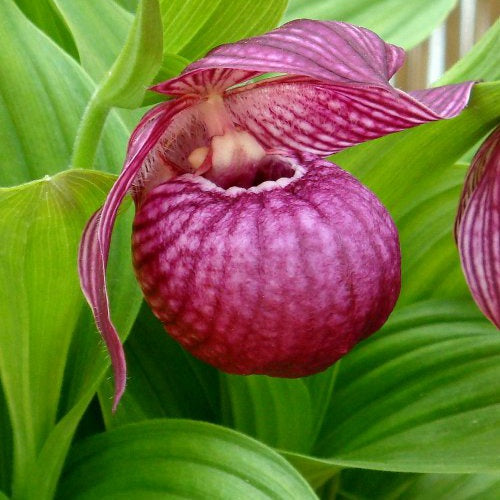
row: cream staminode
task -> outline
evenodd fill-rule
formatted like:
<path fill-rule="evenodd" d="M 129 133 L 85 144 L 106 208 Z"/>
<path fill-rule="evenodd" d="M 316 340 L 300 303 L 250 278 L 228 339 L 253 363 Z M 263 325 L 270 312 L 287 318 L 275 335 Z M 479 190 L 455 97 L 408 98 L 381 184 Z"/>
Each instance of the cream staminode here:
<path fill-rule="evenodd" d="M 188 161 L 197 174 L 205 176 L 222 187 L 226 188 L 234 185 L 242 187 L 250 187 L 252 183 L 260 161 L 265 157 L 266 152 L 256 139 L 250 133 L 237 129 L 232 122 L 221 96 L 217 94 L 212 94 L 197 106 L 200 114 L 200 118 L 205 124 L 210 140 L 210 145 L 199 147 L 193 150 L 189 156 Z"/>

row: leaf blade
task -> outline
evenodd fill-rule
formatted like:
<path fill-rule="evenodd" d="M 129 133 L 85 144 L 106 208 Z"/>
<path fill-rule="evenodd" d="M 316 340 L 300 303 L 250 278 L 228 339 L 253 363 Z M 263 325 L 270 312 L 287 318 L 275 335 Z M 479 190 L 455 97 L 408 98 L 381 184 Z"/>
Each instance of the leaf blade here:
<path fill-rule="evenodd" d="M 106 495 L 129 492 L 129 499 L 152 492 L 156 495 L 169 495 L 195 499 L 212 498 L 228 499 L 241 498 L 317 498 L 309 486 L 284 459 L 263 445 L 231 430 L 205 423 L 179 420 L 153 420 L 138 424 L 132 424 L 91 438 L 76 449 L 68 465 L 64 479 L 59 490 L 59 498 L 94 498 Z"/>
<path fill-rule="evenodd" d="M 500 462 L 496 451 L 500 440 L 500 392 L 497 384 L 500 341 L 493 328 L 479 314 L 471 304 L 444 303 L 429 301 L 404 308 L 397 312 L 381 332 L 358 347 L 344 360 L 340 371 L 337 388 L 330 406 L 330 419 L 326 422 L 316 451 L 333 464 L 374 469 L 413 472 L 499 472 Z"/>

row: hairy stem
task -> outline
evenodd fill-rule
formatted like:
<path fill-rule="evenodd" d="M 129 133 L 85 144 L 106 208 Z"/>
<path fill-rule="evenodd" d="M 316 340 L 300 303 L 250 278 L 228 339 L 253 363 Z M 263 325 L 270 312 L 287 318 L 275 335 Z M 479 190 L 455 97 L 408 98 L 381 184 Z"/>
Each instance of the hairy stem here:
<path fill-rule="evenodd" d="M 70 162 L 70 166 L 74 168 L 92 168 L 94 164 L 96 154 L 103 128 L 107 117 L 111 108 L 100 99 L 100 90 L 102 86 L 96 89 L 89 102 L 82 117 L 76 137 Z"/>

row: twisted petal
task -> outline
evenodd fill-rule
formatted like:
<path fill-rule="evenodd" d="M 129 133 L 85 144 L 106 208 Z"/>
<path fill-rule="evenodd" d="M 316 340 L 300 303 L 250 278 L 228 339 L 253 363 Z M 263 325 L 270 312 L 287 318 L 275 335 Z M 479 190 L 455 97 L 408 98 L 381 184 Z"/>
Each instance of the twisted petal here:
<path fill-rule="evenodd" d="M 500 329 L 500 125 L 488 138 L 481 147 L 473 160 L 466 178 L 459 206 L 455 227 L 455 235 L 465 276 L 474 299 L 482 312 Z"/>
<path fill-rule="evenodd" d="M 304 20 L 291 22 L 264 35 L 215 48 L 204 58 L 188 66 L 181 76 L 157 85 L 154 90 L 171 95 L 219 93 L 226 91 L 225 101 L 239 126 L 252 132 L 266 149 L 283 154 L 296 153 L 326 156 L 353 145 L 427 122 L 456 116 L 467 104 L 473 82 L 405 93 L 394 89 L 388 82 L 404 61 L 404 50 L 387 43 L 369 30 L 345 23 Z M 241 86 L 225 91 L 230 87 L 266 72 L 287 73 L 286 77 L 263 80 L 257 84 Z"/>
<path fill-rule="evenodd" d="M 204 57 L 188 66 L 181 76 L 155 86 L 154 90 L 171 95 L 179 95 L 189 93 L 199 93 L 200 89 L 223 90 L 230 86 L 262 73 L 275 72 L 307 76 L 324 82 L 335 83 L 356 83 L 378 85 L 389 88 L 388 80 L 400 68 L 404 61 L 404 53 L 403 49 L 387 43 L 370 30 L 345 23 L 328 21 L 315 21 L 303 19 L 290 22 L 266 34 L 215 48 Z M 237 71 L 224 71 L 220 69 L 232 69 Z"/>
<path fill-rule="evenodd" d="M 118 208 L 147 157 L 172 119 L 178 112 L 191 104 L 192 99 L 183 99 L 176 101 L 170 101 L 155 108 L 143 118 L 130 139 L 127 160 L 121 174 L 109 193 L 103 207 L 95 213 L 88 223 L 84 231 L 79 252 L 79 272 L 82 289 L 93 312 L 97 326 L 105 342 L 110 355 L 114 372 L 115 383 L 114 408 L 115 409 L 124 391 L 126 380 L 126 369 L 123 349 L 117 332 L 111 320 L 105 276 L 109 252 L 112 231 Z"/>

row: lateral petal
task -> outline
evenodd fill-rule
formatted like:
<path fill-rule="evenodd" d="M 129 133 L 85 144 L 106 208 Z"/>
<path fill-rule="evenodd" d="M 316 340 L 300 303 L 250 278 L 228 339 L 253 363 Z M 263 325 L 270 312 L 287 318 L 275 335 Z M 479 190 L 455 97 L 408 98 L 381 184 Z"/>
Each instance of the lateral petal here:
<path fill-rule="evenodd" d="M 124 354 L 120 339 L 111 319 L 106 282 L 106 271 L 112 232 L 118 209 L 121 203 L 144 164 L 145 160 L 160 138 L 165 129 L 179 111 L 191 105 L 192 99 L 185 98 L 174 101 L 169 101 L 156 107 L 146 114 L 132 135 L 129 144 L 126 161 L 123 170 L 110 191 L 102 208 L 97 211 L 89 221 L 84 231 L 80 245 L 78 262 L 81 287 L 88 302 L 92 309 L 96 324 L 110 354 L 114 373 L 115 389 L 113 408 L 115 410 L 124 391 L 126 382 L 126 367 Z"/>
<path fill-rule="evenodd" d="M 246 80 L 258 74 L 273 72 L 307 76 L 329 83 L 358 83 L 378 85 L 388 87 L 388 80 L 402 66 L 404 59 L 404 50 L 385 42 L 372 31 L 351 24 L 340 22 L 300 19 L 288 23 L 268 33 L 233 43 L 216 47 L 203 58 L 189 65 L 179 77 L 167 81 L 153 87 L 155 91 L 171 95 L 178 95 L 188 93 L 199 93 L 205 89 L 221 91 L 235 84 Z"/>
<path fill-rule="evenodd" d="M 486 140 L 477 153 L 472 162 L 466 178 L 459 206 L 455 227 L 455 233 L 463 270 L 472 295 L 481 311 L 500 329 L 500 125 Z"/>
<path fill-rule="evenodd" d="M 307 78 L 295 77 L 282 77 L 247 86 L 239 87 L 227 92 L 224 99 L 235 123 L 255 136 L 267 151 L 283 154 L 294 153 L 327 156 L 353 145 L 431 121 L 453 117 L 465 107 L 473 82 L 464 83 L 421 92 L 414 97 L 396 89 L 358 84 L 328 84 Z"/>

